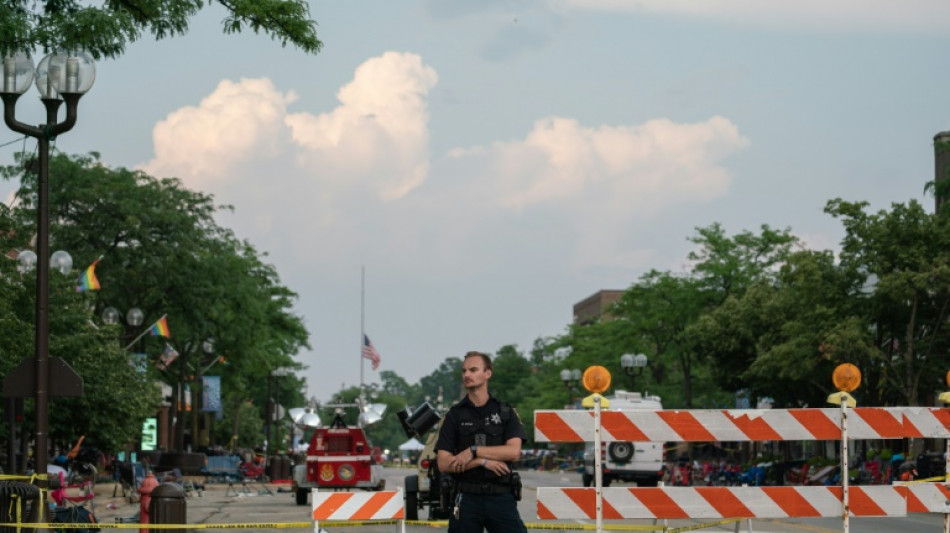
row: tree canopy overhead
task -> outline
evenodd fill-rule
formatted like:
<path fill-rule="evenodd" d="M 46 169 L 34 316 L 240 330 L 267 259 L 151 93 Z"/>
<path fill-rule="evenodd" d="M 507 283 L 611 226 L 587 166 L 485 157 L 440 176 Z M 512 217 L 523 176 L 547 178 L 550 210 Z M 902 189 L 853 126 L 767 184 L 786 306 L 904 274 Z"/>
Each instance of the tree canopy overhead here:
<path fill-rule="evenodd" d="M 74 277 L 51 287 L 51 355 L 62 355 L 88 381 L 126 373 L 135 377 L 91 388 L 81 400 L 62 400 L 63 412 L 72 415 L 83 407 L 94 406 L 109 416 L 118 404 L 128 408 L 118 430 L 106 435 L 109 424 L 97 423 L 89 431 L 89 439 L 113 447 L 134 435 L 143 417 L 155 410 L 157 399 L 138 394 L 157 378 L 181 392 L 189 385 L 196 405 L 202 375 L 220 376 L 232 431 L 238 431 L 247 399 L 258 410 L 257 419 L 265 419 L 270 392 L 267 378 L 276 367 L 301 367 L 292 357 L 309 342 L 302 319 L 292 311 L 297 296 L 281 283 L 275 267 L 264 262 L 263 255 L 214 221 L 216 207 L 211 196 L 184 189 L 176 179 L 156 179 L 141 172 L 107 167 L 95 155 L 74 157 L 54 152 L 51 161 L 50 219 L 52 247 L 69 251 L 78 270 L 98 260 L 96 274 L 102 286 L 98 291 L 76 294 Z M 5 325 L 5 345 L 21 348 L 0 353 L 0 369 L 11 368 L 29 353 L 32 304 L 25 286 L 32 278 L 10 274 L 0 277 L 0 323 Z M 0 243 L 6 251 L 28 249 L 35 230 L 35 175 L 24 171 L 24 157 L 18 157 L 19 164 L 0 167 L 0 179 L 21 181 L 13 207 L 0 209 Z M 146 319 L 140 324 L 108 325 L 100 316 L 107 306 L 123 312 L 138 307 Z M 302 405 L 302 379 L 288 377 L 276 401 L 283 405 Z M 161 316 L 166 316 L 172 333 L 166 339 L 141 334 Z M 77 430 L 65 424 L 83 418 L 65 416 L 51 434 L 74 437 Z M 140 373 L 130 370 L 128 349 L 146 355 Z M 166 345 L 179 355 L 164 368 L 156 364 Z M 176 449 L 182 449 L 185 428 L 183 416 L 176 427 Z M 136 394 L 142 397 L 141 406 L 124 397 Z M 259 432 L 244 437 L 242 443 L 253 439 Z M 185 397 L 174 396 L 173 406 Z M 197 434 L 194 417 L 191 434 Z M 15 261 L 4 265 L 13 270 Z M 107 367 L 120 369 L 101 373 Z"/>
<path fill-rule="evenodd" d="M 317 53 L 323 46 L 316 33 L 316 22 L 310 18 L 309 5 L 303 0 L 109 0 L 99 2 L 82 2 L 78 0 L 3 0 L 0 10 L 0 56 L 19 51 L 85 50 L 97 59 L 118 57 L 124 53 L 126 45 L 140 39 L 143 33 L 150 33 L 157 39 L 182 35 L 188 32 L 190 19 L 202 9 L 218 2 L 229 13 L 222 22 L 224 33 L 231 34 L 249 30 L 267 35 L 284 45 L 290 44 L 308 53 Z"/>

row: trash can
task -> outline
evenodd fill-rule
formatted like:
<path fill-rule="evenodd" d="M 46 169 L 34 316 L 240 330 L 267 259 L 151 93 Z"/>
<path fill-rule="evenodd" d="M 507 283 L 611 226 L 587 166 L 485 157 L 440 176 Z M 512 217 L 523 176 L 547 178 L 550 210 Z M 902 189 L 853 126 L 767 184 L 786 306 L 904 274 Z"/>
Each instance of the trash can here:
<path fill-rule="evenodd" d="M 282 455 L 277 458 L 278 460 L 278 467 L 277 471 L 272 479 L 276 479 L 285 480 L 290 478 L 291 474 L 290 459 L 286 455 Z"/>
<path fill-rule="evenodd" d="M 39 488 L 29 483 L 9 481 L 0 481 L 0 519 L 1 523 L 17 523 L 18 519 L 22 523 L 40 523 L 40 493 Z M 0 527 L 0 533 L 35 532 L 34 528 Z"/>
<path fill-rule="evenodd" d="M 149 504 L 149 522 L 155 524 L 187 524 L 186 511 L 187 506 L 185 491 L 180 485 L 172 483 L 162 483 L 155 488 L 151 493 L 151 500 Z"/>
<path fill-rule="evenodd" d="M 269 459 L 267 474 L 271 480 L 276 480 L 289 479 L 291 475 L 290 459 L 285 455 L 273 455 Z"/>

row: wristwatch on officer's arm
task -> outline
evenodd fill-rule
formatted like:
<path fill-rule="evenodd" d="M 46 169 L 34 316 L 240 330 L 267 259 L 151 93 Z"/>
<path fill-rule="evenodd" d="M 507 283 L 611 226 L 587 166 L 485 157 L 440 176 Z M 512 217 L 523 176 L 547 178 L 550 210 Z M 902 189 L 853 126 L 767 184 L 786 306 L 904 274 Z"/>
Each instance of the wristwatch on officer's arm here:
<path fill-rule="evenodd" d="M 477 445 L 473 445 L 469 447 L 472 454 L 472 457 L 473 459 L 477 457 Z"/>

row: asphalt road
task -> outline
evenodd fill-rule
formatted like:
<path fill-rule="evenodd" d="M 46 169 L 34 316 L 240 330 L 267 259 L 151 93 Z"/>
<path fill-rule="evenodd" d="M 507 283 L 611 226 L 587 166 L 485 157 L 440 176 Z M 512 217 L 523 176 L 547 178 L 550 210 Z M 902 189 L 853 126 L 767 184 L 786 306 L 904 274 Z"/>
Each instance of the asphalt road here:
<path fill-rule="evenodd" d="M 293 522 L 310 523 L 310 506 L 296 506 L 292 493 L 279 491 L 287 486 L 250 484 L 245 487 L 238 485 L 228 490 L 227 484 L 206 485 L 201 496 L 193 495 L 186 498 L 187 523 L 192 524 L 289 523 Z M 943 515 L 914 514 L 904 518 L 854 518 L 850 520 L 850 531 L 862 533 L 883 533 L 904 532 L 923 533 L 943 531 Z M 581 486 L 580 474 L 575 472 L 552 472 L 522 471 L 524 489 L 519 508 L 526 523 L 536 523 L 536 487 Z M 841 519 L 785 519 L 781 520 L 751 520 L 751 531 L 759 533 L 830 533 L 843 531 Z M 95 514 L 101 523 L 115 523 L 116 517 L 132 517 L 138 510 L 138 504 L 131 504 L 119 497 L 113 498 L 113 484 L 107 483 L 97 485 Z M 329 533 L 386 533 L 398 530 L 398 526 L 390 524 L 338 528 L 332 527 L 326 528 Z M 408 469 L 386 468 L 386 489 L 402 488 L 405 476 L 414 473 Z M 627 520 L 623 521 L 606 521 L 605 524 L 631 524 L 662 527 L 651 520 Z M 735 521 L 702 529 L 706 531 L 737 531 Z M 683 520 L 672 520 L 668 524 L 671 528 L 700 525 L 703 521 Z M 406 526 L 407 531 L 422 533 L 433 528 L 425 526 Z M 742 521 L 738 531 L 749 532 L 750 522 Z M 568 524 L 593 523 L 578 521 L 561 521 Z M 201 529 L 200 524 L 191 531 Z M 294 528 L 312 530 L 312 525 L 308 528 Z M 424 518 L 426 513 L 422 512 L 420 518 Z"/>

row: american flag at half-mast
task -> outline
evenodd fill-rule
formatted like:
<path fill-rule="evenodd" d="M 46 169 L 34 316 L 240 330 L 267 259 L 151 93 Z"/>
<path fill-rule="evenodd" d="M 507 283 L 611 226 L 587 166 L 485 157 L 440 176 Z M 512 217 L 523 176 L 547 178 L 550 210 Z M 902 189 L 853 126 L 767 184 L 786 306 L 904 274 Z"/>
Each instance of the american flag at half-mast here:
<path fill-rule="evenodd" d="M 380 363 L 380 356 L 367 335 L 363 334 L 362 358 L 372 360 L 372 370 L 376 370 Z"/>

